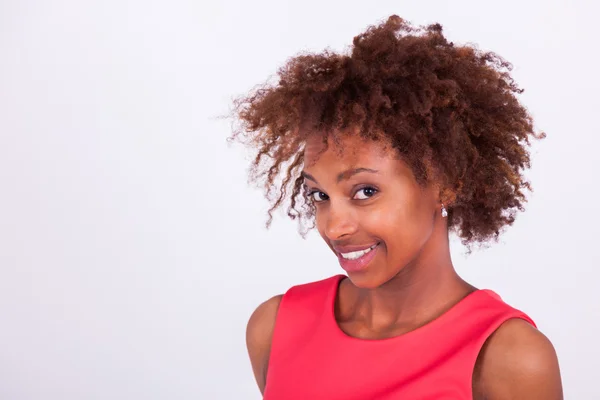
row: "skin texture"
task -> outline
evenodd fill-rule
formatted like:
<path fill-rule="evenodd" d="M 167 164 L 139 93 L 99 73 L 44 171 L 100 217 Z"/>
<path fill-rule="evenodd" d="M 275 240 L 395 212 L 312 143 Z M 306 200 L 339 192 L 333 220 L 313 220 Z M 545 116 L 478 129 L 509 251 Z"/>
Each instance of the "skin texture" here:
<path fill-rule="evenodd" d="M 337 143 L 328 138 L 327 147 L 319 134 L 308 137 L 305 147 L 305 182 L 316 210 L 316 223 L 319 233 L 330 248 L 340 245 L 367 245 L 378 243 L 377 253 L 365 271 L 351 273 L 340 285 L 335 312 L 338 325 L 348 335 L 361 338 L 379 339 L 402 335 L 428 323 L 441 315 L 476 288 L 463 281 L 455 271 L 450 257 L 447 219 L 441 216 L 441 204 L 447 191 L 435 182 L 423 186 L 418 183 L 411 169 L 387 143 L 363 139 L 356 135 L 348 135 Z M 549 400 L 562 399 L 561 379 L 555 351 L 548 339 L 536 329 L 523 320 L 508 320 L 490 337 L 481 351 L 473 372 L 473 399 Z M 272 333 L 281 296 L 275 296 L 259 306 L 250 318 L 247 329 L 247 345 L 254 373 L 261 393 L 265 385 Z M 347 173 L 357 168 L 366 168 L 377 172 Z"/>

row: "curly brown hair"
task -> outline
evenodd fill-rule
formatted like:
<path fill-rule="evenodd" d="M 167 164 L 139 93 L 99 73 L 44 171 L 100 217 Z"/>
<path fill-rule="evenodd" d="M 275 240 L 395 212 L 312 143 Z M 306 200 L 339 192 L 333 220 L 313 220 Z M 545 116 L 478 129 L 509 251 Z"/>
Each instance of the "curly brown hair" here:
<path fill-rule="evenodd" d="M 314 228 L 315 208 L 306 193 L 300 172 L 303 167 L 304 143 L 310 133 L 321 132 L 324 140 L 350 131 L 372 140 L 384 139 L 396 149 L 400 158 L 410 166 L 419 184 L 426 185 L 434 179 L 442 186 L 448 210 L 448 227 L 457 233 L 465 245 L 497 240 L 502 228 L 514 223 L 516 211 L 523 211 L 526 200 L 523 189 L 533 190 L 521 172 L 530 166 L 529 137 L 544 138 L 545 133 L 534 133 L 532 118 L 515 96 L 522 92 L 510 75 L 512 65 L 493 52 L 483 52 L 472 46 L 457 46 L 445 38 L 440 24 L 416 27 L 394 14 L 385 22 L 371 27 L 354 38 L 348 55 L 327 50 L 317 54 L 302 54 L 290 59 L 277 71 L 278 82 L 267 82 L 234 101 L 234 130 L 230 140 L 237 140 L 258 150 L 250 168 L 250 180 L 262 185 L 271 204 L 267 228 L 272 220 L 272 212 L 289 199 L 288 216 L 300 220 L 300 227 Z"/>

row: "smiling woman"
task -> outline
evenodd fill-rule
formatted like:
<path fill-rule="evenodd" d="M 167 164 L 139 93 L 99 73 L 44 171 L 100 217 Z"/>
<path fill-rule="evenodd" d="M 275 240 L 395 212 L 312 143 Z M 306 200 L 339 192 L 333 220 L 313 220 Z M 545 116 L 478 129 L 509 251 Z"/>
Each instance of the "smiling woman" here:
<path fill-rule="evenodd" d="M 447 42 L 438 24 L 418 29 L 395 15 L 355 37 L 350 54 L 323 53 L 293 57 L 280 71 L 277 84 L 267 84 L 236 102 L 236 116 L 240 124 L 232 137 L 258 149 L 251 178 L 263 182 L 268 197 L 274 201 L 270 213 L 289 200 L 288 216 L 299 221 L 302 228 L 316 227 L 347 273 L 290 288 L 285 294 L 272 297 L 257 308 L 247 324 L 247 347 L 256 379 L 265 399 L 562 399 L 562 389 L 558 363 L 553 346 L 526 314 L 508 305 L 493 291 L 473 287 L 456 273 L 450 256 L 449 233 L 456 233 L 467 247 L 496 240 L 504 228 L 512 224 L 526 199 L 522 190 L 531 188 L 521 172 L 529 166 L 528 139 L 544 137 L 534 133 L 531 118 L 515 96 L 521 92 L 509 75 L 510 65 L 495 54 Z M 283 171 L 282 185 L 274 185 Z"/>
<path fill-rule="evenodd" d="M 443 224 L 435 224 L 436 202 L 434 186 L 422 187 L 417 183 L 410 168 L 396 156 L 392 147 L 385 148 L 380 142 L 366 140 L 356 136 L 349 136 L 343 139 L 343 147 L 336 148 L 334 142 L 324 146 L 317 134 L 307 138 L 304 150 L 305 166 L 304 175 L 309 193 L 313 193 L 312 200 L 316 210 L 316 222 L 318 230 L 325 241 L 338 256 L 342 267 L 350 274 L 353 282 L 363 288 L 377 288 L 399 273 L 399 269 L 409 264 L 430 240 L 435 228 L 440 231 L 437 236 L 448 239 Z M 345 149 L 340 155 L 336 150 Z M 436 244 L 435 249 L 444 249 Z M 323 150 L 327 147 L 333 151 Z"/>

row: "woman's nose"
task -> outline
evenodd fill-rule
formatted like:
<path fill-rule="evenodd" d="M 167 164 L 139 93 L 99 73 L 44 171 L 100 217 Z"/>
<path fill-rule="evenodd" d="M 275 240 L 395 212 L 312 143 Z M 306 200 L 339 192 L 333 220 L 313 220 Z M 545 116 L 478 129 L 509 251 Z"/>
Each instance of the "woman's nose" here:
<path fill-rule="evenodd" d="M 335 240 L 355 233 L 357 229 L 357 223 L 352 211 L 348 207 L 338 206 L 331 204 L 327 212 L 325 224 L 324 228 L 324 232 L 330 240 Z"/>

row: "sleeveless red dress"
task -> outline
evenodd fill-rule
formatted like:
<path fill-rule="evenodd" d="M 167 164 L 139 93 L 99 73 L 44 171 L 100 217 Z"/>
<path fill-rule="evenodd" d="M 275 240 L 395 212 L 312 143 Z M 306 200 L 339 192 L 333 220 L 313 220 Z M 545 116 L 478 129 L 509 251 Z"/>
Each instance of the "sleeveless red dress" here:
<path fill-rule="evenodd" d="M 478 290 L 468 295 L 440 317 L 420 328 L 396 337 L 379 340 L 369 340 L 354 338 L 345 334 L 336 323 L 334 312 L 334 304 L 339 284 L 344 275 L 337 275 L 323 280 L 293 287 L 284 294 L 279 307 L 274 330 L 263 400 L 451 400 L 472 399 L 472 374 L 477 357 L 486 339 L 505 321 L 512 318 L 521 318 L 536 326 L 528 316 L 504 303 L 498 295 L 489 290 Z"/>

